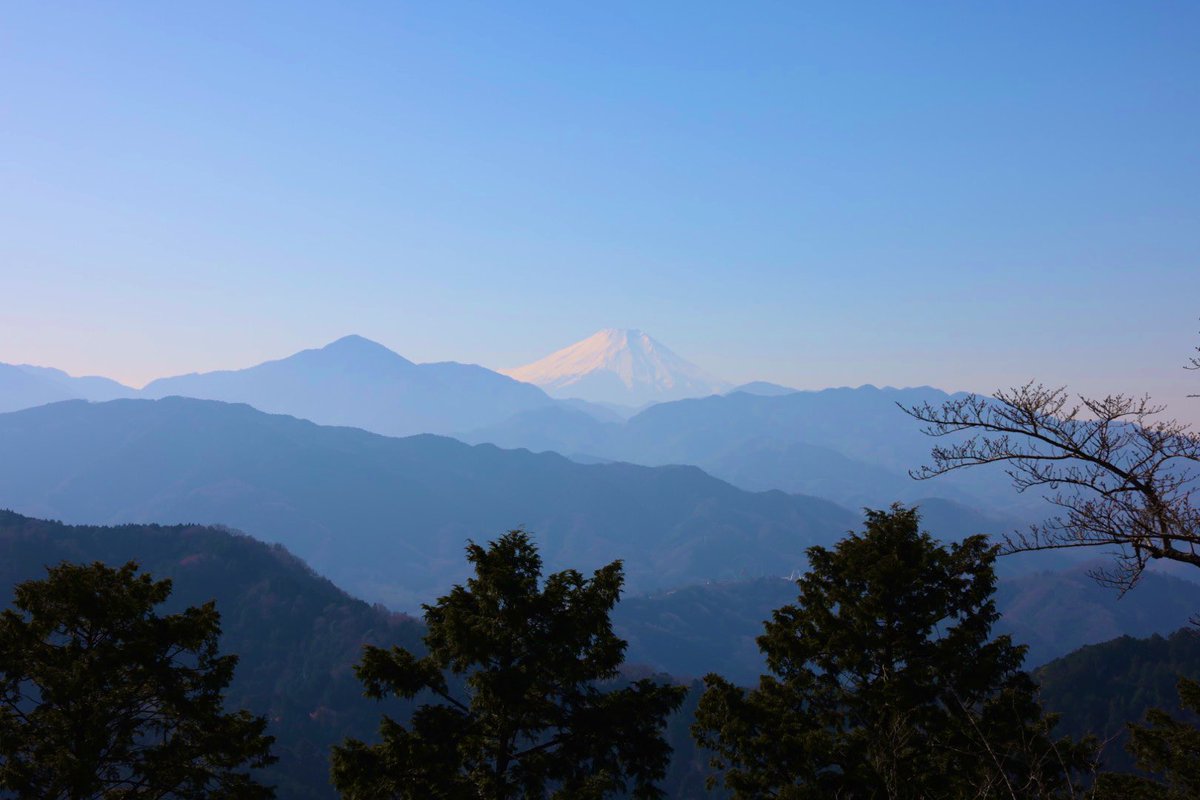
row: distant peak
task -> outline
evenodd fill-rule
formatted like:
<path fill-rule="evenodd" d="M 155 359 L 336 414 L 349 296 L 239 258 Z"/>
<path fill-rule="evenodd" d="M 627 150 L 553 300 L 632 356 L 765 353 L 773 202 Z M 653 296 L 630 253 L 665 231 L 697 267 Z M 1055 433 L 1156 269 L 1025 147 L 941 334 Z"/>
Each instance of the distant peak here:
<path fill-rule="evenodd" d="M 345 358 L 364 359 L 375 361 L 399 361 L 408 364 L 413 363 L 382 344 L 358 335 L 352 334 L 338 339 L 320 348 L 317 352 L 338 356 Z"/>
<path fill-rule="evenodd" d="M 640 329 L 605 328 L 536 362 L 502 372 L 516 379 L 538 385 L 555 396 L 639 405 L 645 402 L 710 395 L 728 388 L 727 384 L 710 376 L 698 367 L 683 359 Z"/>
<path fill-rule="evenodd" d="M 356 334 L 351 334 L 342 337 L 328 344 L 320 349 L 348 349 L 352 348 L 359 349 L 389 349 L 378 343 Z"/>

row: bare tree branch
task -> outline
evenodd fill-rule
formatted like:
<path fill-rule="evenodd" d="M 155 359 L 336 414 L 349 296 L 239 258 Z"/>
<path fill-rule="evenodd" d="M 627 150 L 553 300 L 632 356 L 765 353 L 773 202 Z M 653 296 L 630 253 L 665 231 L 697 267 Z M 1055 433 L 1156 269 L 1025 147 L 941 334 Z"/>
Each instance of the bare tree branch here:
<path fill-rule="evenodd" d="M 1072 397 L 1063 387 L 1053 388 L 1032 382 L 988 397 L 973 395 L 953 399 L 938 407 L 927 403 L 902 409 L 924 424 L 924 433 L 947 442 L 935 444 L 931 452 L 932 463 L 910 473 L 916 479 L 928 479 L 954 471 L 989 464 L 1003 464 L 1017 491 L 1044 490 L 1058 512 L 1049 521 L 1004 537 L 1005 553 L 1081 547 L 1111 547 L 1116 566 L 1093 571 L 1093 577 L 1124 592 L 1136 584 L 1150 560 L 1167 559 L 1200 567 L 1200 510 L 1196 503 L 1200 439 L 1185 423 L 1158 418 L 1165 409 L 1146 398 L 1112 395 L 1102 398 Z M 1189 368 L 1200 368 L 1200 357 L 1195 357 Z"/>
<path fill-rule="evenodd" d="M 1191 370 L 1200 370 L 1200 355 L 1189 357 L 1188 364 L 1183 368 Z M 1191 398 L 1200 398 L 1200 394 L 1187 395 Z M 1200 345 L 1195 348 L 1198 355 L 1200 353 Z"/>

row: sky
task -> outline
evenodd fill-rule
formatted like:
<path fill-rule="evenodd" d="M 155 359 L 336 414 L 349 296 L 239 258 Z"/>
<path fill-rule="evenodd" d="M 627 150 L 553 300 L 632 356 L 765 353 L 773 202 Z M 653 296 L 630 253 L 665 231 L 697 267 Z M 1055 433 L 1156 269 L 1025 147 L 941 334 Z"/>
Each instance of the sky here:
<path fill-rule="evenodd" d="M 454 360 L 501 368 L 524 364 L 606 327 L 641 328 L 684 357 L 733 382 L 765 379 L 803 388 L 870 383 L 989 391 L 1033 378 L 1090 393 L 1147 391 L 1200 422 L 1200 376 L 1181 369 L 1200 333 L 1200 3 L 1092 2 L 767 3 L 10 3 L 0 8 L 0 360 L 106 375 L 137 386 L 162 375 L 249 365 L 357 332 L 418 361 Z"/>

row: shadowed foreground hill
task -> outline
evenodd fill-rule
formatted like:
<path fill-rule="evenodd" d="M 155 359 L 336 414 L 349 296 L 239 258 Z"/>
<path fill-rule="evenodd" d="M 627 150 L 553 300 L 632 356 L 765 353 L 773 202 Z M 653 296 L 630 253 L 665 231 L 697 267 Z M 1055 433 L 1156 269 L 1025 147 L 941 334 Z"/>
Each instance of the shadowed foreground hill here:
<path fill-rule="evenodd" d="M 173 580 L 173 593 L 164 608 L 168 613 L 215 599 L 222 626 L 221 653 L 239 655 L 238 667 L 227 697 L 228 709 L 244 708 L 268 718 L 279 762 L 262 773 L 264 782 L 276 786 L 278 800 L 332 800 L 337 796 L 328 781 L 330 748 L 348 736 L 375 742 L 381 713 L 405 722 L 415 704 L 391 699 L 382 703 L 365 698 L 351 667 L 360 660 L 363 644 L 399 645 L 415 653 L 423 653 L 424 624 L 351 598 L 279 546 L 266 545 L 247 536 L 214 527 L 127 525 L 114 527 L 70 526 L 0 511 L 0 609 L 10 601 L 16 582 L 45 577 L 45 567 L 65 560 L 77 563 L 104 562 L 114 567 L 136 559 L 147 574 Z M 698 692 L 693 691 L 684 709 L 670 718 L 668 736 L 677 753 L 663 786 L 671 798 L 721 798 L 703 789 L 706 766 L 691 741 L 689 728 Z"/>
<path fill-rule="evenodd" d="M 188 526 L 69 527 L 0 510 L 0 606 L 9 603 L 15 583 L 45 577 L 45 566 L 67 561 L 119 565 L 133 559 L 156 578 L 172 578 L 175 587 L 166 607 L 171 611 L 215 600 L 222 619 L 221 652 L 239 654 L 239 664 L 227 698 L 231 709 L 243 707 L 269 718 L 269 732 L 278 739 L 275 751 L 281 760 L 266 772 L 267 782 L 280 786 L 279 797 L 300 800 L 333 797 L 328 785 L 328 754 L 330 746 L 348 734 L 368 737 L 378 724 L 379 705 L 363 698 L 352 668 L 364 643 L 418 647 L 423 627 L 414 620 L 353 599 L 279 547 L 268 546 L 244 536 L 217 529 Z"/>
<path fill-rule="evenodd" d="M 0 504 L 28 514 L 82 524 L 138 522 L 228 524 L 264 540 L 280 542 L 339 585 L 367 599 L 410 610 L 467 576 L 461 549 L 469 538 L 486 538 L 521 525 L 536 534 L 549 571 L 570 567 L 588 571 L 617 558 L 624 559 L 630 592 L 704 581 L 787 574 L 802 565 L 806 546 L 832 543 L 856 523 L 857 515 L 825 501 L 777 492 L 747 493 L 691 467 L 646 468 L 623 463 L 582 465 L 557 455 L 467 445 L 442 437 L 389 438 L 350 428 L 333 428 L 220 402 L 169 398 L 160 401 L 64 402 L 0 416 Z"/>
<path fill-rule="evenodd" d="M 1176 685 L 1181 676 L 1200 681 L 1200 633 L 1190 625 L 1166 637 L 1156 635 L 1145 639 L 1123 636 L 1114 640 L 1082 648 L 1044 666 L 1034 674 L 1042 687 L 1043 702 L 1046 708 L 1062 714 L 1061 730 L 1074 734 L 1088 731 L 1096 733 L 1102 740 L 1111 739 L 1104 752 L 1106 767 L 1121 770 L 1131 769 L 1133 761 L 1123 748 L 1127 738 L 1126 721 L 1140 722 L 1149 708 L 1164 708 L 1177 717 L 1181 715 Z M 1189 715 L 1194 724 L 1200 721 Z"/>
<path fill-rule="evenodd" d="M 175 581 L 169 610 L 215 600 L 222 615 L 222 652 L 239 654 L 240 662 L 229 696 L 230 705 L 268 716 L 281 760 L 269 773 L 283 800 L 316 800 L 334 797 L 327 783 L 328 747 L 348 735 L 372 740 L 381 711 L 405 719 L 405 708 L 365 700 L 352 670 L 364 643 L 420 649 L 421 624 L 353 599 L 284 550 L 226 530 L 189 526 L 72 527 L 0 511 L 0 598 L 9 599 L 15 582 L 44 576 L 44 567 L 62 560 L 119 564 L 136 558 L 147 572 Z M 760 666 L 746 666 L 758 654 L 752 642 L 770 608 L 795 600 L 795 585 L 777 579 L 685 589 L 652 597 L 629 597 L 618 606 L 615 620 L 618 633 L 630 639 L 629 661 L 693 675 L 716 669 L 751 684 Z M 1179 674 L 1200 676 L 1200 637 L 1183 632 L 1166 639 L 1122 639 L 1080 650 L 1039 670 L 1048 707 L 1064 712 L 1063 728 L 1077 733 L 1090 729 L 1112 733 L 1153 705 L 1176 706 L 1173 685 Z M 698 693 L 695 685 L 684 710 L 669 721 L 668 736 L 677 752 L 663 786 L 673 798 L 721 797 L 704 792 L 705 760 L 692 744 L 688 730 Z M 1022 582 L 1004 582 L 1002 605 L 1020 607 L 1030 588 Z M 1002 621 L 1018 642 L 1026 638 L 1030 620 Z M 1116 617 L 1168 624 L 1144 608 Z M 1073 602 L 1074 613 L 1104 616 L 1106 610 Z M 1047 574 L 1041 581 L 1054 587 L 1075 577 Z M 1192 585 L 1163 578 L 1166 592 Z M 1058 614 L 1056 624 L 1070 628 L 1073 622 Z M 1148 575 L 1147 587 L 1160 580 Z"/>

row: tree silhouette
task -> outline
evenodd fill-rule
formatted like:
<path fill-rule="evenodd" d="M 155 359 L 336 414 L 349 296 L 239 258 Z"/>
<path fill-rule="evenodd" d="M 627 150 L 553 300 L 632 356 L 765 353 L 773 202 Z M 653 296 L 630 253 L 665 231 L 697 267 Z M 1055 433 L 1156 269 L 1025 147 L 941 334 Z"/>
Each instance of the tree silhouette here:
<path fill-rule="evenodd" d="M 799 580 L 798 602 L 775 611 L 758 641 L 770 670 L 754 690 L 744 690 L 715 675 L 707 675 L 694 729 L 698 742 L 714 753 L 713 763 L 736 798 L 1049 798 L 1068 787 L 1069 771 L 1090 766 L 1090 748 L 1050 737 L 1054 720 L 1044 715 L 1035 697 L 1035 684 L 1020 668 L 1025 651 L 1006 636 L 989 637 L 998 615 L 993 600 L 995 550 L 979 535 L 945 548 L 920 531 L 917 511 L 896 506 L 890 512 L 868 511 L 865 532 L 851 535 L 832 549 L 809 548 L 810 571 Z"/>
<path fill-rule="evenodd" d="M 154 581 L 132 562 L 120 568 L 65 563 L 49 569 L 47 578 L 17 585 L 13 609 L 0 614 L 0 796 L 41 799 L 140 798 L 271 798 L 273 791 L 256 783 L 247 770 L 270 764 L 272 737 L 262 735 L 267 722 L 244 711 L 223 713 L 223 692 L 231 680 L 238 657 L 218 655 L 219 616 L 212 603 L 161 617 L 153 610 L 171 594 L 171 581 Z"/>
<path fill-rule="evenodd" d="M 644 680 L 606 692 L 597 684 L 617 678 L 626 644 L 612 632 L 610 615 L 623 583 L 621 562 L 610 563 L 586 579 L 574 569 L 552 574 L 542 581 L 542 562 L 527 532 L 513 530 L 485 548 L 471 542 L 466 551 L 476 575 L 425 609 L 427 655 L 421 658 L 403 649 L 367 647 L 357 671 L 370 697 L 413 697 L 426 691 L 437 701 L 419 707 L 408 728 L 385 715 L 381 727 L 382 744 L 368 745 L 352 739 L 334 750 L 333 784 L 348 798 L 545 798 L 600 798 L 628 790 L 637 799 L 663 796 L 653 783 L 663 776 L 671 752 L 662 735 L 667 715 L 681 704 L 685 689 Z M 452 687 L 445 673 L 450 672 L 462 686 Z"/>
<path fill-rule="evenodd" d="M 1174 718 L 1160 708 L 1147 711 L 1145 725 L 1129 724 L 1130 738 L 1125 748 L 1134 756 L 1139 767 L 1162 777 L 1162 781 L 1143 776 L 1107 773 L 1098 776 L 1094 800 L 1185 800 L 1200 796 L 1200 731 L 1194 723 Z M 1179 681 L 1177 688 L 1182 708 L 1194 715 L 1200 712 L 1200 683 L 1184 678 Z"/>

